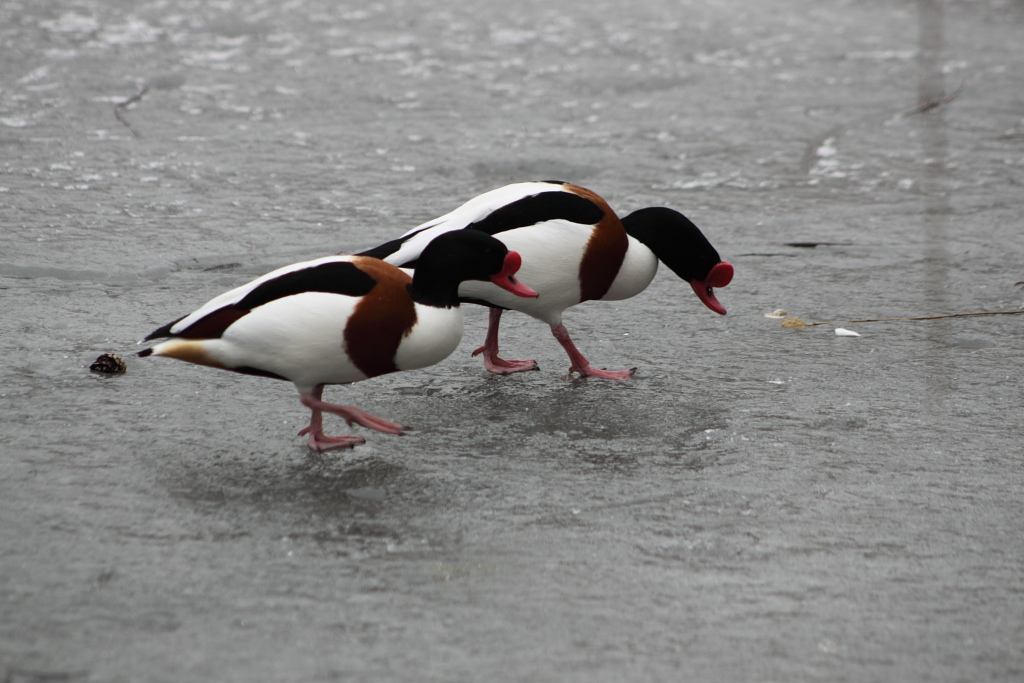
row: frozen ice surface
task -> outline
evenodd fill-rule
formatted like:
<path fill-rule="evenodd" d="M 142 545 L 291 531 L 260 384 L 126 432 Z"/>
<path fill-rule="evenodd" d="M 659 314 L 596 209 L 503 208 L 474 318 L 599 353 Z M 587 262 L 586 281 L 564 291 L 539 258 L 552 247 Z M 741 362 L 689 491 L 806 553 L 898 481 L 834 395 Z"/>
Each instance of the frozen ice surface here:
<path fill-rule="evenodd" d="M 815 0 L 466 3 L 195 0 L 0 2 L 0 355 L 0 681 L 233 681 L 1016 680 L 1024 669 L 1024 480 L 1021 315 L 879 323 L 855 343 L 838 345 L 827 328 L 787 329 L 763 314 L 781 307 L 806 320 L 852 320 L 1019 307 L 1024 252 L 1020 222 L 1024 7 L 1018 2 L 821 3 Z M 550 178 L 576 181 L 604 195 L 619 212 L 666 204 L 687 213 L 736 267 L 736 279 L 719 294 L 730 315 L 711 314 L 667 269 L 635 300 L 581 305 L 565 315 L 575 340 L 597 367 L 639 367 L 632 382 L 562 380 L 568 364 L 543 324 L 507 314 L 501 347 L 512 357 L 539 358 L 541 372 L 490 378 L 470 353 L 483 339 L 487 313 L 468 308 L 466 340 L 453 357 L 431 369 L 328 390 L 329 397 L 417 428 L 404 438 L 373 434 L 352 453 L 312 455 L 296 433 L 307 419 L 290 385 L 132 355 L 141 336 L 223 291 L 288 262 L 373 246 L 504 182 Z M 125 357 L 127 374 L 101 377 L 87 368 L 103 352 Z"/>

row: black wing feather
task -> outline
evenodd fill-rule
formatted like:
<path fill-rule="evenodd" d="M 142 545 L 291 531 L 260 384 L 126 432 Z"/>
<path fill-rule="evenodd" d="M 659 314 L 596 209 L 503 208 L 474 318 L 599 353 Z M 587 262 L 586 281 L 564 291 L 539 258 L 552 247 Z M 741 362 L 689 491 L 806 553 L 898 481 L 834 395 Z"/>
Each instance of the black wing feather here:
<path fill-rule="evenodd" d="M 157 329 L 145 337 L 143 341 L 149 341 L 151 340 L 170 336 L 170 331 L 172 327 L 187 316 L 183 316 Z"/>
<path fill-rule="evenodd" d="M 520 199 L 496 210 L 483 219 L 468 226 L 485 232 L 491 235 L 552 220 L 559 219 L 586 225 L 596 224 L 604 218 L 605 213 L 602 208 L 590 200 L 570 192 L 554 191 L 541 193 Z"/>
<path fill-rule="evenodd" d="M 435 226 L 437 224 L 433 223 L 418 230 L 414 231 L 365 251 L 357 253 L 356 255 L 380 259 L 383 260 L 400 249 L 406 242 L 422 232 Z M 404 264 L 400 267 L 411 267 Z"/>
<path fill-rule="evenodd" d="M 238 308 L 248 311 L 274 300 L 306 292 L 321 292 L 357 296 L 363 296 L 369 293 L 376 284 L 375 280 L 353 263 L 346 261 L 331 261 L 311 267 L 289 272 L 265 282 L 255 288 L 234 305 Z"/>

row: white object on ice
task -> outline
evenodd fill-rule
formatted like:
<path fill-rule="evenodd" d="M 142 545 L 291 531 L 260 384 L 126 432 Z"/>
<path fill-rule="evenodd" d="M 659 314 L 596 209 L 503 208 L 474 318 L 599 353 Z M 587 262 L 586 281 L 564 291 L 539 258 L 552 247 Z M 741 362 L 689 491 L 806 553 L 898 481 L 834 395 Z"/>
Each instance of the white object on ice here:
<path fill-rule="evenodd" d="M 851 330 L 844 328 L 835 328 L 835 334 L 838 336 L 842 336 L 857 337 L 861 336 L 860 334 Z"/>

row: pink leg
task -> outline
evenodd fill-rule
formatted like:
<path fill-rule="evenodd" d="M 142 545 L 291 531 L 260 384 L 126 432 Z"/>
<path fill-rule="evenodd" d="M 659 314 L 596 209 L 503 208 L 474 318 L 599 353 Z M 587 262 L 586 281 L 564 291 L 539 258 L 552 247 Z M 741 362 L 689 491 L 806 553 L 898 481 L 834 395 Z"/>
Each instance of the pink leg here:
<path fill-rule="evenodd" d="M 562 346 L 568 355 L 571 361 L 570 373 L 577 372 L 584 377 L 592 377 L 617 380 L 626 380 L 631 378 L 635 369 L 619 371 L 612 371 L 600 370 L 592 368 L 587 360 L 574 345 L 564 325 L 559 325 L 551 328 L 552 333 Z"/>
<path fill-rule="evenodd" d="M 484 346 L 477 349 L 473 352 L 473 356 L 483 353 L 485 368 L 490 372 L 496 374 L 510 374 L 516 372 L 535 370 L 540 370 L 535 360 L 505 360 L 498 357 L 498 329 L 503 310 L 498 308 L 491 308 L 489 315 L 489 324 Z"/>
<path fill-rule="evenodd" d="M 385 433 L 396 435 L 401 435 L 407 428 L 402 425 L 387 421 L 350 406 L 344 406 L 322 402 L 323 385 L 318 385 L 311 393 L 300 393 L 300 401 L 312 411 L 310 424 L 299 432 L 300 436 L 308 434 L 308 443 L 311 449 L 319 451 L 334 448 L 350 448 L 366 442 L 364 438 L 355 436 L 333 437 L 324 435 L 322 429 L 322 411 L 343 417 L 349 425 L 358 424 L 364 427 Z"/>
<path fill-rule="evenodd" d="M 311 450 L 322 451 L 338 448 L 350 448 L 365 443 L 365 439 L 357 436 L 330 437 L 322 433 L 322 411 L 313 408 L 310 424 L 299 432 L 299 436 L 309 434 L 307 442 Z"/>

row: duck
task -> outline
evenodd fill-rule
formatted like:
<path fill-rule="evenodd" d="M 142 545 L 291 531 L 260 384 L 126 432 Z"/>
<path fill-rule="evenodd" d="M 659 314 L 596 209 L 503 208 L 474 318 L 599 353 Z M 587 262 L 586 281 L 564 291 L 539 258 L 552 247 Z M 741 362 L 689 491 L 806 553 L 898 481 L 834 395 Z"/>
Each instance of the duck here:
<path fill-rule="evenodd" d="M 668 207 L 646 207 L 620 219 L 603 198 L 589 189 L 562 180 L 512 183 L 477 196 L 451 212 L 413 228 L 400 237 L 359 253 L 377 258 L 402 268 L 417 269 L 424 247 L 440 234 L 456 231 L 475 231 L 492 235 L 523 257 L 522 276 L 540 295 L 533 299 L 517 298 L 486 282 L 466 281 L 458 289 L 463 301 L 485 305 L 490 309 L 485 343 L 473 352 L 474 356 L 482 354 L 485 367 L 490 373 L 505 374 L 539 369 L 535 360 L 509 360 L 499 357 L 498 332 L 503 311 L 516 310 L 546 323 L 570 359 L 569 374 L 613 380 L 629 380 L 635 371 L 596 369 L 578 349 L 563 323 L 564 310 L 589 300 L 611 301 L 631 298 L 649 287 L 661 262 L 689 284 L 700 301 L 710 310 L 725 316 L 726 311 L 714 291 L 731 283 L 734 267 L 723 260 L 697 226 L 681 213 Z"/>
<path fill-rule="evenodd" d="M 516 278 L 523 259 L 498 240 L 478 230 L 439 234 L 424 247 L 413 275 L 376 258 L 357 255 L 334 255 L 285 266 L 218 296 L 191 313 L 154 330 L 142 342 L 162 340 L 137 354 L 142 357 L 161 356 L 240 373 L 289 381 L 298 389 L 300 403 L 311 411 L 310 423 L 299 432 L 314 451 L 353 447 L 366 442 L 362 436 L 326 436 L 323 431 L 323 412 L 336 415 L 353 424 L 390 435 L 401 435 L 409 428 L 349 406 L 332 404 L 322 400 L 325 385 L 353 383 L 397 371 L 420 369 L 440 362 L 454 351 L 462 339 L 463 321 L 458 290 L 461 283 L 471 280 L 487 281 L 514 297 L 537 297 L 537 293 Z"/>

